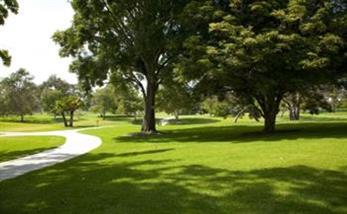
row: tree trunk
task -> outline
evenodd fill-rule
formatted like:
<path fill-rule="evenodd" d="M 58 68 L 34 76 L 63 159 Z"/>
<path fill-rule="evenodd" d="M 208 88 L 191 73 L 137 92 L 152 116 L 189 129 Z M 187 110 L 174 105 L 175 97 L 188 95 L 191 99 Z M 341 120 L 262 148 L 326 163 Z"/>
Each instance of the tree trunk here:
<path fill-rule="evenodd" d="M 74 117 L 74 111 L 70 111 L 70 122 L 69 126 L 72 127 L 73 127 Z"/>
<path fill-rule="evenodd" d="M 239 118 L 244 114 L 247 109 L 248 108 L 246 108 L 242 109 L 239 113 L 238 111 L 238 114 L 235 116 L 234 123 L 237 123 Z"/>
<path fill-rule="evenodd" d="M 264 120 L 264 132 L 267 133 L 272 133 L 275 131 L 276 121 L 276 117 L 279 112 L 279 108 L 281 100 L 282 100 L 282 96 L 269 96 L 267 97 L 262 97 L 259 99 L 257 99 L 262 111 Z"/>
<path fill-rule="evenodd" d="M 104 108 L 103 111 L 102 116 L 103 120 L 106 120 L 106 110 Z"/>
<path fill-rule="evenodd" d="M 175 111 L 174 114 L 175 120 L 178 121 L 179 119 L 179 111 Z"/>
<path fill-rule="evenodd" d="M 145 113 L 142 128 L 142 132 L 147 133 L 155 133 L 156 131 L 155 111 L 155 99 L 156 87 L 154 83 L 148 82 L 147 87 L 147 92 L 145 98 Z"/>
<path fill-rule="evenodd" d="M 289 117 L 291 121 L 296 121 L 300 119 L 300 107 L 298 106 L 291 106 L 291 108 L 289 110 Z"/>
<path fill-rule="evenodd" d="M 276 119 L 277 113 L 273 111 L 270 111 L 264 114 L 264 132 L 267 133 L 273 133 L 275 131 Z"/>
<path fill-rule="evenodd" d="M 65 128 L 66 127 L 68 127 L 68 124 L 66 119 L 65 114 L 64 112 L 61 113 L 63 120 Z"/>
<path fill-rule="evenodd" d="M 21 114 L 20 117 L 21 117 L 20 121 L 23 122 L 24 122 L 24 114 Z"/>
<path fill-rule="evenodd" d="M 298 92 L 290 96 L 288 102 L 287 100 L 288 104 L 289 114 L 289 119 L 293 121 L 299 120 L 300 118 L 300 111 L 301 99 L 300 92 L 299 94 Z"/>

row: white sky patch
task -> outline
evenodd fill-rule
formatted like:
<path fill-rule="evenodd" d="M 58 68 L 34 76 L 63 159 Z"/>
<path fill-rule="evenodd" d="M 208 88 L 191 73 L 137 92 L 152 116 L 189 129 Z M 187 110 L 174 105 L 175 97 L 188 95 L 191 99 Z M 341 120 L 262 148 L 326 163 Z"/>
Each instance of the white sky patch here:
<path fill-rule="evenodd" d="M 0 49 L 7 49 L 12 57 L 12 62 L 10 67 L 4 67 L 0 62 L 0 78 L 8 76 L 11 72 L 15 72 L 20 68 L 26 68 L 35 78 L 35 82 L 40 83 L 46 80 L 50 75 L 55 74 L 61 78 L 71 83 L 76 83 L 77 79 L 75 75 L 68 72 L 71 59 L 67 58 L 61 58 L 58 53 L 60 47 L 51 40 L 53 34 L 58 30 L 63 30 L 69 27 L 74 13 L 68 0 L 18 0 L 20 8 L 18 15 L 10 15 L 3 26 L 0 26 Z"/>

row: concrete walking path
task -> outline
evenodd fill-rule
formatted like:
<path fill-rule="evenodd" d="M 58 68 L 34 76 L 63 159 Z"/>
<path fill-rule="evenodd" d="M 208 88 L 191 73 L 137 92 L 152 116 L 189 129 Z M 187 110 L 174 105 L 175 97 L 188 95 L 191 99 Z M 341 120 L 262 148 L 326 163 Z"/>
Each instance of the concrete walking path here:
<path fill-rule="evenodd" d="M 32 171 L 40 169 L 57 164 L 89 152 L 94 149 L 100 146 L 103 141 L 98 137 L 85 134 L 79 133 L 79 131 L 87 129 L 81 129 L 77 130 L 58 131 L 42 132 L 34 132 L 30 133 L 16 132 L 6 132 L 0 133 L 0 137 L 29 136 L 60 136 L 65 137 L 66 141 L 63 145 L 57 148 L 49 150 L 36 154 L 13 160 L 0 163 L 0 182 L 4 180 L 16 177 Z"/>

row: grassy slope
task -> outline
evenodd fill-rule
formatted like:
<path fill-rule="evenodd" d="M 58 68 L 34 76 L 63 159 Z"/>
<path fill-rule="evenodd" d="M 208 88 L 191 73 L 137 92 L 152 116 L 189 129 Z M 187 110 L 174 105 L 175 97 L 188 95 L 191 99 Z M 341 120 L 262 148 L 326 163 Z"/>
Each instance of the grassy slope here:
<path fill-rule="evenodd" d="M 0 162 L 11 160 L 24 156 L 33 154 L 38 153 L 45 150 L 54 148 L 62 145 L 66 140 L 62 137 L 44 137 L 46 136 L 40 137 L 31 137 L 25 136 L 27 137 L 0 137 Z"/>
<path fill-rule="evenodd" d="M 186 124 L 161 127 L 164 134 L 153 138 L 129 137 L 128 133 L 137 131 L 139 127 L 125 123 L 111 127 L 87 132 L 102 137 L 104 144 L 98 149 L 87 155 L 53 167 L 0 183 L 0 213 L 174 213 L 347 213 L 347 122 L 339 117 L 332 122 L 325 114 L 316 119 L 309 118 L 299 123 L 289 123 L 282 121 L 276 134 L 269 136 L 259 133 L 261 126 L 246 120 L 236 125 L 228 121 L 214 121 L 210 119 L 190 119 Z"/>

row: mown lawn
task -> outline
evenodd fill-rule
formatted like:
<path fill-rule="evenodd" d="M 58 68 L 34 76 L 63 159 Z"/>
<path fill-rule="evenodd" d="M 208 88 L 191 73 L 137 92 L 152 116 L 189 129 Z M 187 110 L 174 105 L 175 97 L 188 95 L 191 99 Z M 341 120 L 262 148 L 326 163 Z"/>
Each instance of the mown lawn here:
<path fill-rule="evenodd" d="M 62 119 L 59 117 L 55 119 L 52 115 L 42 114 L 34 114 L 36 115 L 26 116 L 25 118 L 25 122 L 19 122 L 19 118 L 14 116 L 8 117 L 0 117 L 0 132 L 6 131 L 23 132 L 47 131 L 70 129 L 72 128 L 66 128 L 64 127 Z M 75 128 L 86 128 L 95 126 L 99 125 L 100 126 L 113 124 L 113 121 L 104 121 L 96 116 L 98 115 L 88 113 L 81 116 L 75 115 Z"/>
<path fill-rule="evenodd" d="M 61 145 L 65 142 L 65 138 L 61 137 L 43 136 L 38 137 L 34 136 L 26 137 L 0 137 L 0 162 L 17 159 L 18 158 L 24 156 L 38 153 L 42 151 L 55 148 Z"/>
<path fill-rule="evenodd" d="M 261 133 L 262 124 L 245 119 L 235 125 L 229 120 L 198 117 L 184 118 L 180 124 L 160 127 L 162 134 L 154 137 L 144 137 L 130 134 L 138 131 L 139 127 L 124 121 L 113 126 L 85 132 L 102 137 L 104 142 L 102 146 L 87 155 L 55 166 L 0 183 L 0 213 L 101 213 L 147 213 L 151 214 L 174 213 L 295 213 L 347 213 L 347 120 L 330 118 L 328 114 L 313 118 L 306 118 L 301 122 L 290 122 L 280 118 L 278 132 L 272 135 L 265 135 Z"/>

